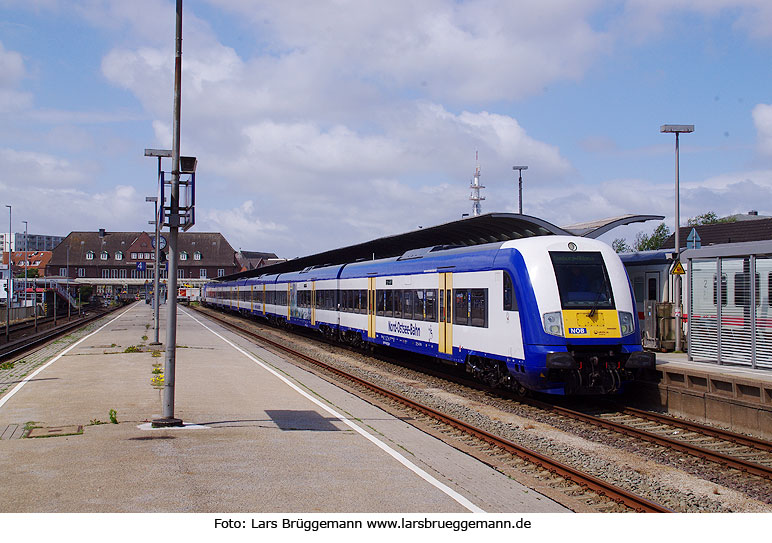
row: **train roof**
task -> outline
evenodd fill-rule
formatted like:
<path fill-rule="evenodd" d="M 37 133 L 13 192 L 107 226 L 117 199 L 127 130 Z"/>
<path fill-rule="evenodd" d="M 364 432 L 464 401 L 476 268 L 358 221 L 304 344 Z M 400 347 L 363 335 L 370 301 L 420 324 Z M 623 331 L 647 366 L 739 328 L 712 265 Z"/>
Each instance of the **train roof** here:
<path fill-rule="evenodd" d="M 490 213 L 474 217 L 470 217 L 436 226 L 424 228 L 401 234 L 384 237 L 358 244 L 319 253 L 256 269 L 229 275 L 217 279 L 229 281 L 268 274 L 295 272 L 321 267 L 402 256 L 411 251 L 430 251 L 438 248 L 448 248 L 473 246 L 539 236 L 556 235 L 570 235 L 570 233 L 555 225 L 541 219 L 526 215 L 503 213 Z"/>

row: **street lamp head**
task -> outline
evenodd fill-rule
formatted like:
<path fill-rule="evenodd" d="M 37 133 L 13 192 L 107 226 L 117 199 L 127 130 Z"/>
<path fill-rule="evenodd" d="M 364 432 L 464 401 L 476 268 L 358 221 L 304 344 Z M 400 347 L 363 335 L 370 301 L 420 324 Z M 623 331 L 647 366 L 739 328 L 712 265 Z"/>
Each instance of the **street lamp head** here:
<path fill-rule="evenodd" d="M 147 202 L 156 202 L 158 201 L 158 197 L 146 197 L 145 200 Z"/>
<path fill-rule="evenodd" d="M 180 159 L 180 164 L 179 168 L 181 173 L 195 173 L 197 165 L 197 157 L 181 156 Z"/>
<path fill-rule="evenodd" d="M 694 131 L 694 125 L 686 125 L 664 124 L 666 125 L 661 125 L 660 130 L 661 133 L 690 133 Z"/>
<path fill-rule="evenodd" d="M 527 170 L 528 168 L 528 166 L 513 166 L 513 170 Z"/>

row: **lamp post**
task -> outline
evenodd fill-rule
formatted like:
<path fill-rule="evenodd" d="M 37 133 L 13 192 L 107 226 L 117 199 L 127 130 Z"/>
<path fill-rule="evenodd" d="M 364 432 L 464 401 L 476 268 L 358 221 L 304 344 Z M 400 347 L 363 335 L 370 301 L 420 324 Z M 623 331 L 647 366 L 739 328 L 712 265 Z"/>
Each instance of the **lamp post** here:
<path fill-rule="evenodd" d="M 159 336 L 159 278 L 160 272 L 159 263 L 160 241 L 160 223 L 158 211 L 158 197 L 146 197 L 145 202 L 154 202 L 154 220 L 149 223 L 155 225 L 154 252 L 154 262 L 153 286 L 154 322 L 155 320 L 154 340 L 153 345 L 160 345 Z M 159 155 L 158 160 L 160 169 L 161 158 Z"/>
<path fill-rule="evenodd" d="M 10 341 L 9 340 L 10 309 L 12 297 L 12 279 L 11 281 L 12 271 L 11 246 L 12 228 L 12 205 L 5 205 L 9 210 L 9 228 L 8 251 L 8 272 L 6 294 L 7 294 L 6 301 L 6 342 Z"/>
<path fill-rule="evenodd" d="M 25 271 L 24 284 L 24 303 L 25 309 L 27 302 L 27 288 L 28 266 L 27 262 L 28 260 L 28 221 L 22 221 L 25 225 L 25 252 L 24 267 Z"/>
<path fill-rule="evenodd" d="M 518 186 L 519 186 L 519 214 L 522 214 L 522 171 L 528 169 L 528 166 L 513 166 L 513 170 L 519 170 L 519 182 Z"/>
<path fill-rule="evenodd" d="M 690 133 L 694 131 L 694 125 L 683 125 L 665 124 L 660 127 L 660 133 L 675 133 L 676 138 L 675 141 L 675 256 L 676 263 L 680 263 L 680 215 L 679 172 L 679 137 L 680 133 Z M 676 322 L 675 351 L 681 351 L 682 343 L 682 323 L 681 276 L 676 274 L 674 284 L 675 312 Z"/>

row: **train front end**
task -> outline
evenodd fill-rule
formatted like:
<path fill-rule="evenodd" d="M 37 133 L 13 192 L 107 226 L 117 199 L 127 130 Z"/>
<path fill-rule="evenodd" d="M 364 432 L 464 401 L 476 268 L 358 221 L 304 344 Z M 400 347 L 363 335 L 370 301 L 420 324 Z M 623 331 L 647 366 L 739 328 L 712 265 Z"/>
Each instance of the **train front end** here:
<path fill-rule="evenodd" d="M 563 236 L 551 236 L 525 241 L 517 247 L 523 261 L 521 280 L 531 288 L 523 288 L 525 310 L 520 316 L 528 321 L 523 327 L 526 364 L 532 377 L 544 392 L 563 394 L 608 394 L 621 392 L 625 384 L 656 364 L 654 354 L 642 350 L 633 294 L 625 269 L 617 254 L 607 244 L 591 239 Z"/>

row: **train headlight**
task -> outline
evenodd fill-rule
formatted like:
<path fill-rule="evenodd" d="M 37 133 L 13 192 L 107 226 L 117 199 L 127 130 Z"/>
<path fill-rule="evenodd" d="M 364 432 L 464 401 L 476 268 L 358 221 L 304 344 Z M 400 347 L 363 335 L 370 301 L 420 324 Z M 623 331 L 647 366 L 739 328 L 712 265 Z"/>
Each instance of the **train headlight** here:
<path fill-rule="evenodd" d="M 633 317 L 633 314 L 629 313 L 630 312 L 619 311 L 619 318 L 621 335 L 625 336 L 629 335 L 633 333 L 635 329 Z"/>
<path fill-rule="evenodd" d="M 563 337 L 563 330 L 561 312 L 553 312 L 549 313 L 545 313 L 543 316 L 543 323 L 545 332 L 552 335 L 559 336 Z"/>

